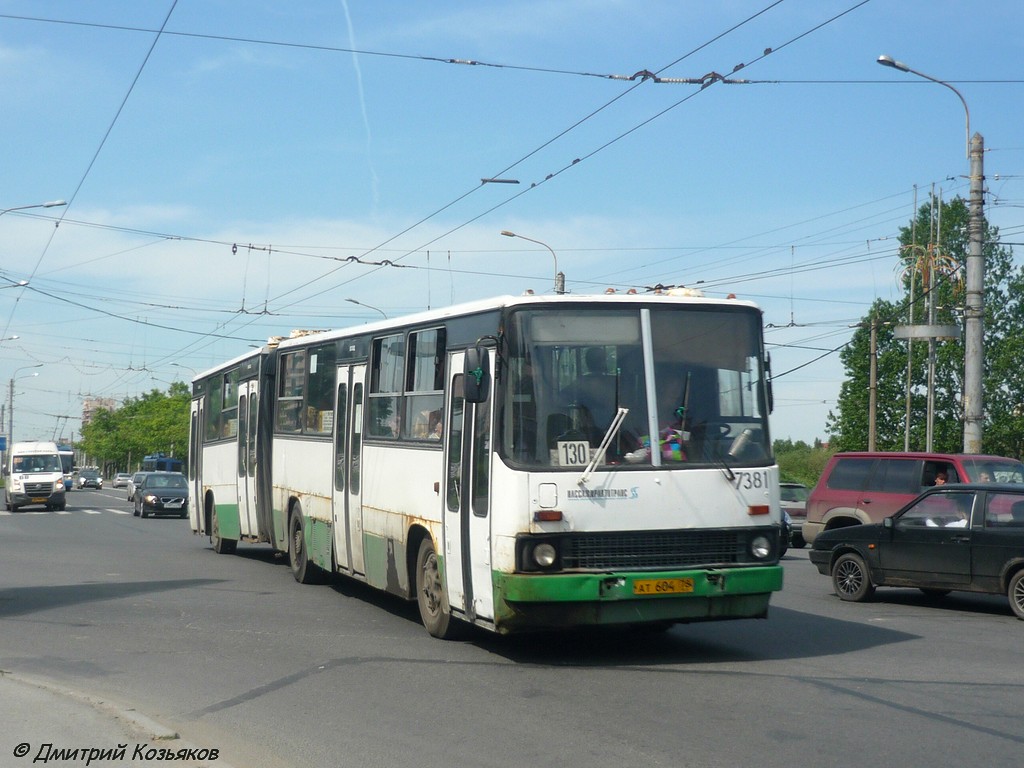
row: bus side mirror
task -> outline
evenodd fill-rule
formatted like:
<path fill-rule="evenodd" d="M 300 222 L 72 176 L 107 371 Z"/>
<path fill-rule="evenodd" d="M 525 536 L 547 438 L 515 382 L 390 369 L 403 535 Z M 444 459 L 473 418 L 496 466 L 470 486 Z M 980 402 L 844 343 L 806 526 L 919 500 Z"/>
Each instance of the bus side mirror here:
<path fill-rule="evenodd" d="M 466 402 L 475 403 L 482 403 L 488 399 L 490 379 L 489 370 L 489 353 L 486 347 L 478 345 L 466 350 L 464 360 L 464 394 Z"/>

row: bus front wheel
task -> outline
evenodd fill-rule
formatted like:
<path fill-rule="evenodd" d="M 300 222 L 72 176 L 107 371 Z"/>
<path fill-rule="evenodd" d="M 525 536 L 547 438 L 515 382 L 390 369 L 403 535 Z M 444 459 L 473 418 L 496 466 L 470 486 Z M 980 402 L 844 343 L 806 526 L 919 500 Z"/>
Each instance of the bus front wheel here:
<path fill-rule="evenodd" d="M 452 618 L 435 548 L 430 538 L 426 536 L 420 544 L 416 568 L 416 591 L 418 607 L 422 622 L 430 635 L 440 639 L 451 639 L 458 634 L 458 621 Z"/>

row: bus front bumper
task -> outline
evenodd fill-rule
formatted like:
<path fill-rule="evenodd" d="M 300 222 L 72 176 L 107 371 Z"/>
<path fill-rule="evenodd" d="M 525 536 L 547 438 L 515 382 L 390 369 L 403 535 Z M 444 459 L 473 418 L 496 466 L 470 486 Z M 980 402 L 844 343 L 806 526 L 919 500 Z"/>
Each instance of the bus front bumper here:
<path fill-rule="evenodd" d="M 496 629 L 507 632 L 528 628 L 560 628 L 584 625 L 621 625 L 766 617 L 771 593 L 782 588 L 783 570 L 780 565 L 699 569 L 686 571 L 548 574 L 495 574 Z"/>

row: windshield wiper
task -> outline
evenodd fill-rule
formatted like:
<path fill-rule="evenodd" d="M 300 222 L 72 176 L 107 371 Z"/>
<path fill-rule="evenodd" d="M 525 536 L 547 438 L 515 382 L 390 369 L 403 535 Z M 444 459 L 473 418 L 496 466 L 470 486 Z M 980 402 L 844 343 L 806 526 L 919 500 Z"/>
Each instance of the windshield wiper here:
<path fill-rule="evenodd" d="M 612 421 L 599 446 L 584 471 L 576 482 L 581 485 L 586 484 L 598 463 L 602 462 L 608 447 L 618 432 L 622 423 L 629 411 L 627 408 L 619 407 Z"/>

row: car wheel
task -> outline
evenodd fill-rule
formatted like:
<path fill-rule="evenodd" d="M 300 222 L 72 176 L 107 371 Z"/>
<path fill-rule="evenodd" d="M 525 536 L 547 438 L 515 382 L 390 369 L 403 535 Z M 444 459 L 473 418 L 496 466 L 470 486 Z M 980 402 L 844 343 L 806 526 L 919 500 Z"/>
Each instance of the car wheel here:
<path fill-rule="evenodd" d="M 843 601 L 864 601 L 873 594 L 875 588 L 871 582 L 864 561 L 859 555 L 852 553 L 845 553 L 836 560 L 832 568 L 832 579 L 835 592 Z"/>
<path fill-rule="evenodd" d="M 806 543 L 801 534 L 793 533 L 791 540 L 791 546 L 797 549 L 801 549 L 805 547 Z"/>
<path fill-rule="evenodd" d="M 290 566 L 295 580 L 303 584 L 316 583 L 319 568 L 309 560 L 304 531 L 304 525 L 301 507 L 297 502 L 293 510 L 289 526 L 289 539 L 288 550 Z"/>
<path fill-rule="evenodd" d="M 1011 607 L 1018 619 L 1024 620 L 1024 570 L 1019 570 L 1010 581 L 1008 588 L 1008 595 Z"/>
<path fill-rule="evenodd" d="M 458 635 L 461 627 L 457 619 L 452 618 L 443 579 L 432 540 L 427 536 L 421 542 L 417 559 L 415 578 L 417 603 L 422 622 L 430 635 L 440 639 L 452 639 Z"/>
<path fill-rule="evenodd" d="M 141 517 L 144 518 L 148 518 L 150 513 L 145 504 L 143 503 L 140 508 L 141 512 Z"/>

